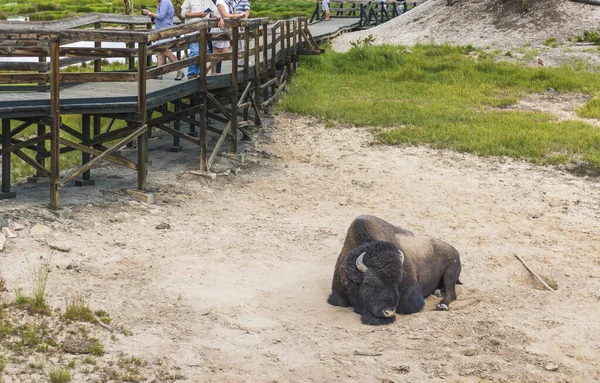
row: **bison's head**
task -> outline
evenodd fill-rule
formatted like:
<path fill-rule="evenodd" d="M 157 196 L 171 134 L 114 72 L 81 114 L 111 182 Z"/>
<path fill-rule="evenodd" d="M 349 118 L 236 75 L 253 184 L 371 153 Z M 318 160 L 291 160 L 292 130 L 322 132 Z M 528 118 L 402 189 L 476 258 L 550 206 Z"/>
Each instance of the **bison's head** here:
<path fill-rule="evenodd" d="M 361 314 L 361 319 L 364 324 L 375 325 L 389 324 L 395 322 L 395 313 L 399 298 L 399 293 L 398 289 L 403 277 L 403 267 L 404 255 L 393 243 L 381 241 L 373 241 L 354 248 L 346 259 L 345 268 L 349 279 L 355 284 L 351 290 L 355 296 L 353 301 L 357 302 L 355 310 Z"/>

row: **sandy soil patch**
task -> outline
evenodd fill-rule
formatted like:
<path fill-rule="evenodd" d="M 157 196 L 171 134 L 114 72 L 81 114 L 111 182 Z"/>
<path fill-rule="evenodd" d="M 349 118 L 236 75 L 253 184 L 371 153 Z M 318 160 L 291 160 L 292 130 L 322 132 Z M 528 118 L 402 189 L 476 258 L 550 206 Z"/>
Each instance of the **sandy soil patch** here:
<path fill-rule="evenodd" d="M 27 263 L 51 256 L 54 267 L 48 286 L 50 302 L 55 307 L 64 307 L 64 298 L 77 291 L 90 297 L 90 307 L 107 311 L 116 325 L 129 329 L 132 335 L 113 338 L 101 327 L 93 330 L 104 343 L 107 361 L 122 353 L 148 361 L 144 376 L 159 375 L 160 366 L 175 366 L 185 382 L 363 382 L 446 381 L 592 382 L 600 379 L 600 322 L 595 320 L 600 299 L 600 183 L 597 178 L 579 178 L 555 169 L 540 167 L 519 161 L 485 158 L 418 147 L 393 147 L 374 145 L 368 129 L 349 126 L 328 128 L 314 119 L 281 114 L 250 159 L 238 174 L 207 181 L 185 171 L 196 166 L 195 150 L 187 147 L 181 154 L 168 153 L 169 138 L 155 140 L 150 185 L 157 188 L 158 204 L 148 205 L 131 200 L 120 189 L 134 185 L 135 175 L 125 172 L 107 188 L 104 179 L 88 190 L 68 188 L 63 198 L 73 209 L 72 220 L 59 221 L 45 215 L 29 186 L 19 189 L 20 199 L 1 202 L 2 217 L 15 219 L 25 226 L 0 255 L 0 261 L 8 289 L 28 285 Z M 374 214 L 411 230 L 438 237 L 456 246 L 462 255 L 463 269 L 457 300 L 449 312 L 433 311 L 437 298 L 428 298 L 426 308 L 418 314 L 399 317 L 395 324 L 382 327 L 365 327 L 351 310 L 327 305 L 334 264 L 351 220 L 362 213 Z M 513 256 L 520 254 L 532 267 L 559 287 L 555 293 L 544 291 Z M 35 224 L 45 224 L 50 232 L 31 231 Z M 56 250 L 58 244 L 69 244 L 69 252 Z M 86 375 L 78 372 L 74 381 L 86 382 Z M 27 376 L 15 376 L 6 381 L 27 381 Z M 121 174 L 111 167 L 96 171 Z M 162 223 L 170 228 L 156 229 Z"/>

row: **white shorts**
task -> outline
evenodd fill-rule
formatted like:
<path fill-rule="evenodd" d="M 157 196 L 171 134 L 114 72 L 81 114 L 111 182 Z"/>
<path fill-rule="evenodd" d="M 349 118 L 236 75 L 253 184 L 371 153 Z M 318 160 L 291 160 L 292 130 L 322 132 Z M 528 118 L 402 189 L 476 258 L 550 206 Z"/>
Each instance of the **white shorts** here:
<path fill-rule="evenodd" d="M 323 1 L 322 4 L 322 11 L 326 11 L 329 10 L 329 1 Z"/>
<path fill-rule="evenodd" d="M 229 48 L 231 44 L 230 45 L 230 41 L 226 40 L 213 40 L 213 47 L 220 49 L 227 48 Z"/>

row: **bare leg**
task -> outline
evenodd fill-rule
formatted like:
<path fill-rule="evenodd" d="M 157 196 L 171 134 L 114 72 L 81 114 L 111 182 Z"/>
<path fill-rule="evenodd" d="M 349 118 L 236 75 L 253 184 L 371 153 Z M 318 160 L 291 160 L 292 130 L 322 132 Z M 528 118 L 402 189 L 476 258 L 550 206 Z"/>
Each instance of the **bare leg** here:
<path fill-rule="evenodd" d="M 176 56 L 169 50 L 168 50 L 163 54 L 172 62 L 177 62 L 178 60 Z M 166 64 L 166 59 L 165 62 Z"/>
<path fill-rule="evenodd" d="M 325 19 L 326 21 L 330 20 L 330 12 L 331 11 L 327 10 L 325 12 Z"/>
<path fill-rule="evenodd" d="M 158 67 L 165 65 L 166 61 L 166 59 L 164 53 L 157 53 L 157 66 L 160 66 Z"/>
<path fill-rule="evenodd" d="M 221 59 L 216 60 L 218 61 L 211 62 L 211 74 L 213 74 L 213 75 L 217 73 L 216 71 L 217 63 L 223 60 Z M 226 53 L 228 52 L 228 48 L 218 48 L 213 46 L 213 52 L 216 53 Z"/>

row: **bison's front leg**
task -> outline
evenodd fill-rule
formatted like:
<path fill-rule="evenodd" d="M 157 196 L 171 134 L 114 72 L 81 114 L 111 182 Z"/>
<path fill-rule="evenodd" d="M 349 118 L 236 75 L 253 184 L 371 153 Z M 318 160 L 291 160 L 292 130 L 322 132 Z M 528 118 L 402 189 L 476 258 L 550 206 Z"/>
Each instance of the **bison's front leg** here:
<path fill-rule="evenodd" d="M 400 299 L 397 307 L 396 312 L 400 314 L 412 314 L 420 311 L 424 306 L 424 299 L 419 285 L 416 286 L 412 286 L 400 292 Z"/>

